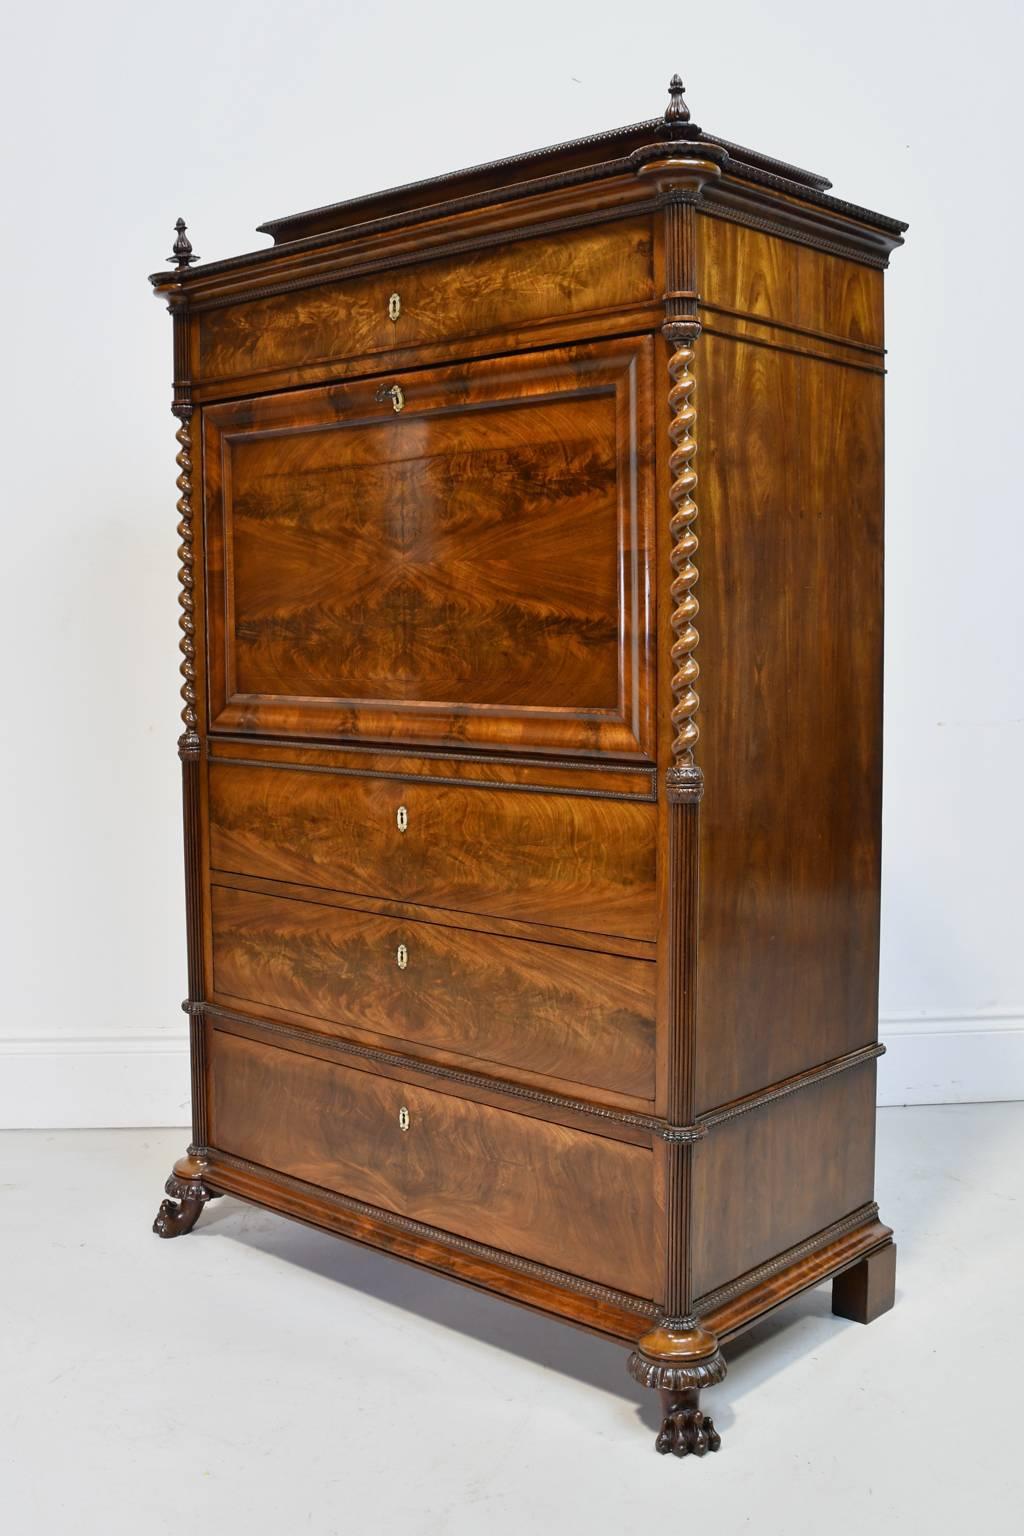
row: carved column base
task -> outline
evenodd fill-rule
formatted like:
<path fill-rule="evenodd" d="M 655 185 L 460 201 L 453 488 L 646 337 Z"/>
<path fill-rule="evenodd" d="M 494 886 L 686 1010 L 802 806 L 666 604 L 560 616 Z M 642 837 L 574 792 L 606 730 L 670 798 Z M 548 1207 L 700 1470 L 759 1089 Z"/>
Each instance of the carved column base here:
<path fill-rule="evenodd" d="M 162 1238 L 171 1238 L 189 1233 L 195 1225 L 207 1201 L 220 1196 L 204 1182 L 203 1176 L 209 1167 L 205 1160 L 190 1153 L 176 1162 L 172 1173 L 165 1184 L 165 1192 L 170 1198 L 162 1201 L 153 1224 L 153 1232 Z"/>
<path fill-rule="evenodd" d="M 700 1410 L 700 1390 L 718 1384 L 726 1376 L 726 1366 L 714 1335 L 702 1327 L 696 1317 L 664 1322 L 642 1337 L 629 1357 L 628 1368 L 632 1378 L 642 1385 L 660 1391 L 664 1414 L 654 1448 L 661 1454 L 673 1454 L 680 1457 L 690 1454 L 701 1456 L 719 1450 L 721 1441 L 712 1421 Z"/>

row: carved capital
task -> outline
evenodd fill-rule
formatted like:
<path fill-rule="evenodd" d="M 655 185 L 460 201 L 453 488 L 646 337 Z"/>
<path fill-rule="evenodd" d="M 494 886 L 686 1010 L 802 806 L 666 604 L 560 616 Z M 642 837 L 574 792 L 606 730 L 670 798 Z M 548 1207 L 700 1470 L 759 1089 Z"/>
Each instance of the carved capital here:
<path fill-rule="evenodd" d="M 666 795 L 669 803 L 682 804 L 699 803 L 703 797 L 704 787 L 703 773 L 699 766 L 692 764 L 674 765 L 668 769 L 665 776 Z"/>
<path fill-rule="evenodd" d="M 674 202 L 699 203 L 705 184 L 721 179 L 723 163 L 729 158 L 726 150 L 703 139 L 690 143 L 655 144 L 642 146 L 631 153 L 629 159 L 635 173 L 652 181 L 663 203 Z"/>
<path fill-rule="evenodd" d="M 668 319 L 662 326 L 662 334 L 669 343 L 675 345 L 690 345 L 696 341 L 701 332 L 701 323 L 694 317 Z"/>

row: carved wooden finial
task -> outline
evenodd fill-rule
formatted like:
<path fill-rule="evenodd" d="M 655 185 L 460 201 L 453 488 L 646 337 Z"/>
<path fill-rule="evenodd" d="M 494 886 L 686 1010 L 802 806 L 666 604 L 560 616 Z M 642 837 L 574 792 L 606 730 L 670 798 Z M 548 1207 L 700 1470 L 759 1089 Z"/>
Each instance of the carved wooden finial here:
<path fill-rule="evenodd" d="M 668 87 L 670 100 L 664 115 L 665 122 L 669 123 L 680 120 L 689 122 L 690 118 L 690 112 L 684 99 L 685 85 L 677 72 L 672 76 Z"/>
<path fill-rule="evenodd" d="M 175 226 L 176 236 L 171 254 L 167 259 L 172 265 L 176 265 L 178 269 L 186 269 L 193 263 L 200 259 L 193 251 L 192 245 L 186 234 L 187 226 L 183 218 L 179 217 L 176 221 Z"/>
<path fill-rule="evenodd" d="M 684 99 L 685 86 L 679 74 L 674 74 L 669 83 L 669 102 L 664 114 L 664 121 L 660 131 L 662 137 L 674 140 L 692 140 L 700 137 L 701 129 L 695 124 L 691 123 L 689 109 Z"/>

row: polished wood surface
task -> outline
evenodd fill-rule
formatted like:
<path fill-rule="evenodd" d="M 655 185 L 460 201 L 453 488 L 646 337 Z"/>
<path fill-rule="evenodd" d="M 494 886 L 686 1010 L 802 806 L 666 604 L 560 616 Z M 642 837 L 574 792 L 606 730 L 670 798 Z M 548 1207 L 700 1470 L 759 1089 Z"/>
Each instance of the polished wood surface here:
<path fill-rule="evenodd" d="M 199 332 L 198 375 L 203 380 L 248 376 L 318 360 L 359 357 L 485 333 L 561 316 L 615 309 L 653 298 L 652 235 L 648 218 L 606 224 L 583 233 L 542 237 L 395 270 L 207 311 L 202 315 Z M 390 319 L 389 300 L 398 294 L 398 317 Z"/>
<path fill-rule="evenodd" d="M 776 342 L 784 346 L 791 343 L 784 333 L 789 330 L 861 343 L 880 350 L 883 342 L 883 280 L 881 272 L 835 254 L 780 240 L 765 232 L 715 217 L 701 217 L 698 224 L 701 247 L 701 307 L 707 309 L 707 323 L 713 326 L 717 309 L 770 322 L 777 329 Z"/>
<path fill-rule="evenodd" d="M 717 1125 L 694 1151 L 694 1224 L 691 1238 L 694 1294 L 701 1296 L 871 1201 L 873 1186 L 876 1070 L 871 1061 Z"/>
<path fill-rule="evenodd" d="M 212 723 L 215 728 L 427 740 L 455 746 L 474 741 L 642 756 L 652 743 L 647 660 L 650 641 L 650 452 L 644 445 L 650 390 L 651 344 L 635 340 L 410 375 L 384 387 L 368 382 L 214 408 L 204 413 Z"/>
<path fill-rule="evenodd" d="M 592 1136 L 443 1094 L 263 1045 L 215 1029 L 209 1046 L 212 1071 L 211 1136 L 219 1149 L 255 1163 L 263 1162 L 299 1179 L 493 1247 L 644 1297 L 651 1290 L 650 1239 L 653 1223 L 649 1152 L 598 1136 Z M 401 1110 L 407 1110 L 408 1128 L 400 1126 Z"/>
<path fill-rule="evenodd" d="M 896 1246 L 890 1242 L 881 1249 L 862 1259 L 858 1263 L 835 1278 L 832 1290 L 832 1310 L 834 1314 L 866 1325 L 892 1308 L 895 1302 Z"/>
<path fill-rule="evenodd" d="M 421 1046 L 432 1046 L 514 1072 L 519 1070 L 576 1085 L 592 1085 L 650 1101 L 654 1092 L 654 964 L 598 952 L 531 942 L 214 885 L 212 892 L 214 998 L 274 1006 L 316 1021 L 318 1026 L 346 1025 Z"/>
<path fill-rule="evenodd" d="M 153 279 L 172 312 L 178 459 L 192 1146 L 169 1180 L 156 1227 L 167 1238 L 189 1231 L 207 1200 L 228 1192 L 628 1343 L 631 1377 L 664 1397 L 659 1451 L 699 1456 L 719 1443 L 698 1397 L 726 1376 L 722 1344 L 807 1287 L 836 1276 L 835 1310 L 868 1321 L 892 1304 L 895 1248 L 873 1201 L 880 837 L 884 335 L 881 273 L 906 226 L 832 196 L 827 180 L 709 135 L 693 120 L 678 76 L 663 119 L 267 224 L 274 249 L 201 265 L 180 219 L 168 272 Z"/>
<path fill-rule="evenodd" d="M 654 1305 L 581 1281 L 571 1288 L 527 1266 L 512 1267 L 500 1255 L 453 1243 L 415 1223 L 394 1222 L 386 1212 L 371 1212 L 325 1190 L 212 1150 L 203 1178 L 217 1190 L 287 1214 L 300 1221 L 325 1229 L 536 1311 L 560 1318 L 597 1335 L 632 1345 L 656 1312 Z M 835 1238 L 823 1233 L 820 1242 L 806 1253 L 786 1257 L 767 1275 L 755 1271 L 734 1296 L 716 1303 L 705 1315 L 706 1322 L 724 1342 L 740 1336 L 761 1318 L 813 1286 L 857 1264 L 860 1258 L 891 1243 L 892 1231 L 869 1213 L 860 1226 Z"/>
<path fill-rule="evenodd" d="M 349 743 L 308 745 L 290 741 L 219 737 L 209 742 L 209 760 L 244 760 L 322 769 L 357 778 L 386 778 L 404 782 L 410 779 L 442 784 L 454 779 L 477 787 L 510 788 L 529 793 L 561 790 L 577 797 L 657 802 L 657 778 L 655 765 L 620 764 L 606 759 L 550 759 L 450 750 L 399 751 Z"/>
<path fill-rule="evenodd" d="M 400 900 L 643 939 L 655 937 L 656 818 L 653 806 L 553 795 L 523 795 L 511 791 L 351 777 L 242 763 L 213 762 L 209 768 L 210 859 L 212 868 L 372 895 L 387 893 Z M 399 810 L 406 808 L 407 830 L 398 829 Z"/>
<path fill-rule="evenodd" d="M 702 875 L 699 941 L 698 1110 L 704 1110 L 862 1045 L 876 1036 L 880 868 L 882 595 L 882 379 L 875 374 L 717 336 L 700 338 L 702 501 L 714 510 L 701 531 L 701 654 L 714 657 L 719 677 L 709 682 L 719 702 L 702 717 L 701 758 L 711 791 L 702 807 Z M 739 397 L 745 402 L 740 417 L 730 407 Z"/>
<path fill-rule="evenodd" d="M 651 962 L 657 959 L 657 942 L 546 924 L 540 930 L 535 923 L 470 911 L 335 890 L 293 881 L 283 881 L 219 870 L 212 875 L 211 885 L 249 890 L 305 901 L 324 906 L 354 907 L 364 912 L 503 937 L 604 953 Z"/>

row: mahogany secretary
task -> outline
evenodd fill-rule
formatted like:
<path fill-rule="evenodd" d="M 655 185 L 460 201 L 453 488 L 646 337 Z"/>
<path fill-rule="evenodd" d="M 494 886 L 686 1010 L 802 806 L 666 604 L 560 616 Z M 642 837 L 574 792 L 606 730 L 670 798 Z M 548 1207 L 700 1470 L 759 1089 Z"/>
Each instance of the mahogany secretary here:
<path fill-rule="evenodd" d="M 834 1310 L 865 1323 L 893 1304 L 895 1248 L 873 1202 L 881 764 L 883 461 L 882 272 L 906 225 L 833 198 L 827 180 L 708 135 L 692 123 L 676 76 L 664 118 L 263 225 L 273 247 L 200 268 L 180 219 L 169 272 L 151 279 L 173 315 L 180 519 L 184 812 L 193 1131 L 154 1226 L 164 1238 L 190 1231 L 207 1199 L 233 1194 L 627 1343 L 633 1378 L 663 1395 L 659 1452 L 718 1450 L 698 1395 L 726 1375 L 720 1346 L 797 1292 L 834 1276 Z"/>

